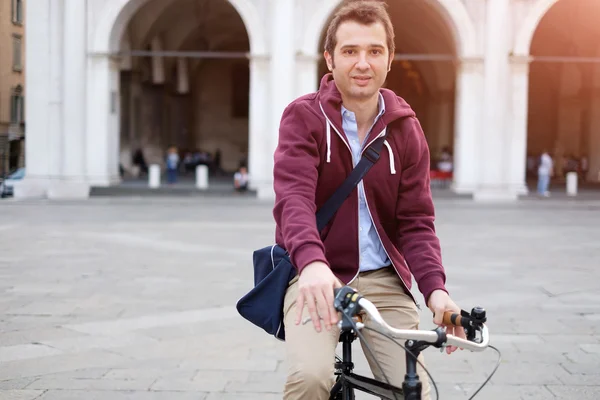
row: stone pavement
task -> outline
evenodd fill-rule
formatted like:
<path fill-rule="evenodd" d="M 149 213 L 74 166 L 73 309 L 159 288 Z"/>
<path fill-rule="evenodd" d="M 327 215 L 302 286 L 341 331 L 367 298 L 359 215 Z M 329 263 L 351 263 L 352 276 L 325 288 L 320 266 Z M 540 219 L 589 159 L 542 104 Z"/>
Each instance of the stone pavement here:
<path fill-rule="evenodd" d="M 280 399 L 285 372 L 284 345 L 239 317 L 233 305 L 252 283 L 251 251 L 274 240 L 270 205 L 251 198 L 101 198 L 85 202 L 1 201 L 0 235 L 0 398 L 27 400 L 151 400 Z M 437 227 L 443 246 L 449 288 L 455 299 L 465 310 L 477 305 L 487 307 L 492 341 L 502 351 L 503 359 L 498 372 L 476 399 L 599 399 L 600 391 L 600 201 L 529 200 L 513 205 L 483 205 L 460 199 L 439 199 Z M 495 352 L 473 353 L 465 351 L 447 357 L 434 349 L 426 351 L 427 363 L 441 393 L 441 399 L 465 399 L 483 382 L 496 361 Z M 369 373 L 358 343 L 355 347 L 358 373 Z M 430 312 L 422 311 L 422 327 L 432 327 Z"/>

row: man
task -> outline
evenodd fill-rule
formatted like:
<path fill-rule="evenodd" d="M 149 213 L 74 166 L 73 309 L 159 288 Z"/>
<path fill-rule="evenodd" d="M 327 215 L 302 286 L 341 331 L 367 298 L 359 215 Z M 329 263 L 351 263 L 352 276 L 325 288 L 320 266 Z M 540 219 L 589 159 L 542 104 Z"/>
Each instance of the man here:
<path fill-rule="evenodd" d="M 540 158 L 540 163 L 538 169 L 538 186 L 537 191 L 540 196 L 546 197 L 550 196 L 549 188 L 550 180 L 553 175 L 554 167 L 552 158 L 549 154 L 545 148 Z"/>
<path fill-rule="evenodd" d="M 333 289 L 347 283 L 374 303 L 389 324 L 397 328 L 417 329 L 419 321 L 417 306 L 409 290 L 413 274 L 428 306 L 434 313 L 434 322 L 441 326 L 443 311 L 460 310 L 447 294 L 439 242 L 434 231 L 434 212 L 429 183 L 429 150 L 419 123 L 409 105 L 391 91 L 381 88 L 391 67 L 394 53 L 394 32 L 384 3 L 372 1 L 352 1 L 339 8 L 328 29 L 324 53 L 330 73 L 323 77 L 318 92 L 301 97 L 290 104 L 283 113 L 274 168 L 276 242 L 287 250 L 299 274 L 290 284 L 285 297 L 284 310 L 288 372 L 284 399 L 326 399 L 334 381 L 333 373 L 335 349 L 339 339 L 338 316 L 333 306 Z M 384 131 L 388 134 L 380 158 L 322 232 L 317 231 L 315 213 L 342 183 L 359 160 L 362 152 Z M 390 383 L 401 387 L 405 371 L 404 351 L 398 346 L 375 332 L 363 330 Z M 385 379 L 369 353 L 365 352 L 376 379 Z M 423 399 L 427 399 L 430 390 L 426 375 L 420 368 L 424 391 Z M 310 316 L 312 324 L 301 323 Z M 455 333 L 453 327 L 448 327 L 448 333 Z"/>

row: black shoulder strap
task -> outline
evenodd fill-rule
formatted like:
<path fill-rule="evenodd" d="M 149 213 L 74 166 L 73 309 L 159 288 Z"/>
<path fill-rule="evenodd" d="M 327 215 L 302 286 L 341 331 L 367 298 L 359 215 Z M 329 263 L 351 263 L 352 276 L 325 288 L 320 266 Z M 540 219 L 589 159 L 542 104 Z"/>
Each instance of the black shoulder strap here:
<path fill-rule="evenodd" d="M 385 133 L 383 136 L 377 139 L 367 148 L 364 151 L 360 161 L 345 180 L 336 191 L 323 205 L 316 214 L 317 222 L 317 228 L 320 232 L 324 228 L 345 200 L 368 171 L 379 158 L 386 137 Z"/>

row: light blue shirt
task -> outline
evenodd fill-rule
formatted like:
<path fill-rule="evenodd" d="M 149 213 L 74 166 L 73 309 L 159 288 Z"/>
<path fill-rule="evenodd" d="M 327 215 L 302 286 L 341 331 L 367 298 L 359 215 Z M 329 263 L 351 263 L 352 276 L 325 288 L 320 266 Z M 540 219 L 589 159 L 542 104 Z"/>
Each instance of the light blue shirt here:
<path fill-rule="evenodd" d="M 390 265 L 390 262 L 377 233 L 365 201 L 364 189 L 362 179 L 358 186 L 359 194 L 359 268 L 360 272 L 374 270 Z M 342 127 L 348 139 L 351 148 L 354 167 L 360 160 L 361 152 L 368 136 L 374 124 L 385 113 L 385 106 L 383 97 L 380 92 L 379 99 L 379 112 L 367 134 L 364 143 L 360 143 L 358 136 L 358 129 L 355 114 L 342 106 Z"/>

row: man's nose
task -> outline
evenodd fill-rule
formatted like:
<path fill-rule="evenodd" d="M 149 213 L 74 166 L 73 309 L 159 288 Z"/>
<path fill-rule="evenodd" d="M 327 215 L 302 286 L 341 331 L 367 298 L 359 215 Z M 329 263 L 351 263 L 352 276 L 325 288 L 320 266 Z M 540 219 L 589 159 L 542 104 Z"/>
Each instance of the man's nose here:
<path fill-rule="evenodd" d="M 357 68 L 362 70 L 371 68 L 370 67 L 370 65 L 368 61 L 366 52 L 360 52 L 359 55 L 358 62 L 357 60 L 356 66 Z"/>

